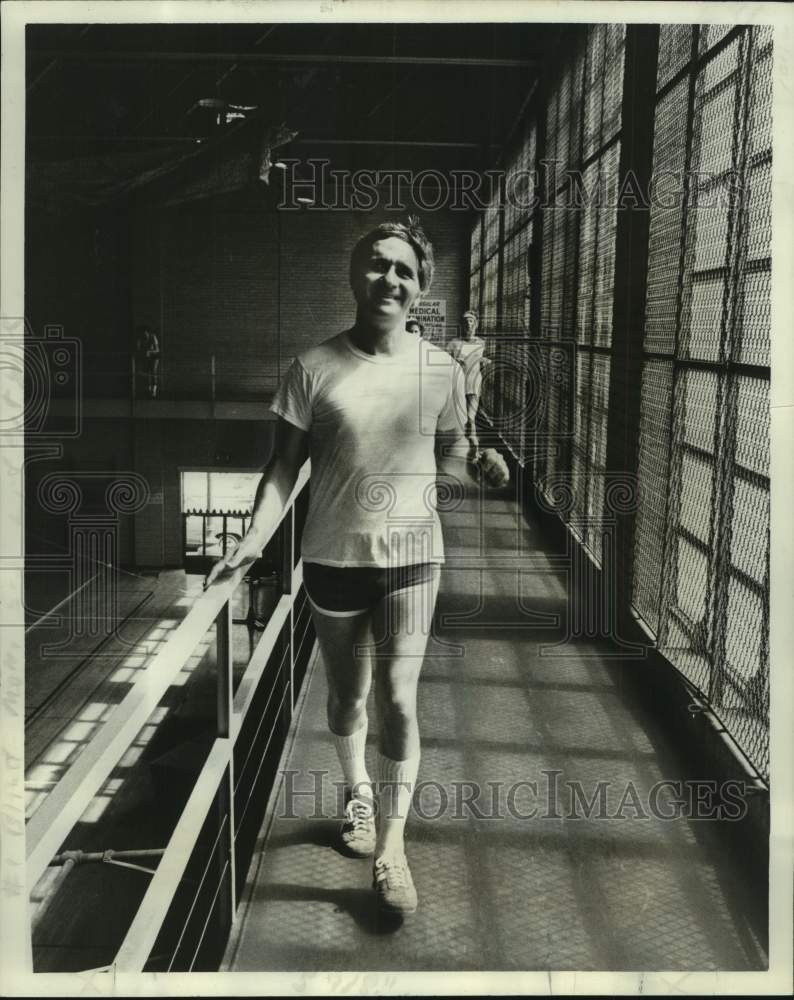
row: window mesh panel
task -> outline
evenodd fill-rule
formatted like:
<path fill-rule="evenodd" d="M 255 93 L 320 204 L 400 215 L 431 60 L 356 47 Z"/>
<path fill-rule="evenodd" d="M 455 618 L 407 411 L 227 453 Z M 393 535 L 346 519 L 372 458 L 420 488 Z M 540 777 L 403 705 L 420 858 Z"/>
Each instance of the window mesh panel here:
<path fill-rule="evenodd" d="M 672 363 L 665 361 L 646 361 L 643 368 L 639 441 L 638 480 L 638 506 L 635 527 L 633 593 L 634 606 L 655 634 L 659 629 L 659 606 L 661 595 L 661 569 L 663 561 L 668 488 L 669 426 L 672 403 Z"/>
<path fill-rule="evenodd" d="M 604 497 L 607 436 L 607 408 L 609 392 L 610 358 L 603 354 L 594 354 L 592 360 L 588 462 L 590 473 L 588 479 L 588 501 L 587 512 L 589 522 L 593 525 L 601 522 L 604 512 Z M 601 548 L 602 542 L 601 532 L 595 527 L 591 527 L 588 536 L 588 544 L 595 557 L 600 560 L 602 556 Z"/>
<path fill-rule="evenodd" d="M 767 568 L 767 554 L 766 538 L 769 528 L 769 492 L 764 487 L 737 477 L 734 482 L 733 507 L 731 542 L 731 563 L 734 570 L 758 584 L 763 585 L 765 581 Z"/>
<path fill-rule="evenodd" d="M 705 24 L 700 26 L 699 41 L 699 52 L 702 54 L 712 48 L 728 34 L 735 25 L 729 24 Z"/>
<path fill-rule="evenodd" d="M 498 430 L 516 458 L 523 463 L 526 456 L 524 419 L 527 397 L 529 310 L 528 254 L 531 226 L 526 226 L 504 244 L 503 263 L 500 337 L 493 342 L 488 353 L 496 362 L 495 366 L 486 372 L 484 380 L 492 391 L 499 390 L 498 409 L 499 418 Z"/>
<path fill-rule="evenodd" d="M 606 38 L 606 24 L 590 26 L 588 32 L 584 103 L 583 148 L 583 158 L 588 159 L 601 145 L 604 98 L 604 81 Z"/>
<path fill-rule="evenodd" d="M 592 343 L 593 335 L 594 292 L 595 282 L 599 214 L 597 193 L 599 183 L 600 165 L 598 160 L 584 170 L 582 186 L 579 237 L 577 311 L 575 336 L 578 343 L 587 344 Z"/>
<path fill-rule="evenodd" d="M 571 102 L 569 116 L 569 132 L 570 136 L 568 160 L 568 167 L 578 167 L 582 161 L 582 140 L 584 107 L 583 90 L 585 79 L 587 56 L 587 49 L 584 43 L 575 48 L 570 87 Z"/>
<path fill-rule="evenodd" d="M 671 25 L 660 25 L 659 38 L 659 49 L 657 79 L 657 88 L 661 89 L 680 72 L 689 61 L 691 56 L 693 25 Z"/>
<path fill-rule="evenodd" d="M 575 371 L 574 417 L 571 449 L 572 457 L 573 492 L 574 496 L 573 512 L 577 520 L 583 521 L 587 508 L 588 444 L 591 374 L 591 356 L 586 352 L 577 352 Z"/>
<path fill-rule="evenodd" d="M 769 593 L 769 386 L 766 379 L 739 375 L 736 379 L 736 421 L 728 554 L 729 577 L 725 626 L 725 679 L 721 694 L 723 717 L 742 748 L 765 774 L 769 769 L 768 737 L 769 685 L 768 641 Z"/>
<path fill-rule="evenodd" d="M 558 90 L 557 113 L 555 125 L 557 134 L 556 159 L 561 172 L 571 165 L 571 111 L 573 67 L 567 60 L 562 70 L 562 77 L 559 84 Z"/>
<path fill-rule="evenodd" d="M 550 313 L 549 336 L 560 338 L 563 334 L 564 298 L 566 274 L 566 235 L 570 222 L 570 217 L 564 207 L 559 207 L 549 214 L 552 220 L 553 234 L 553 255 L 551 267 L 550 304 Z"/>
<path fill-rule="evenodd" d="M 564 208 L 549 206 L 543 214 L 543 247 L 541 307 L 542 311 L 542 336 L 558 340 L 562 333 L 561 327 L 565 261 L 565 251 L 564 240 L 566 219 Z"/>
<path fill-rule="evenodd" d="M 671 353 L 675 350 L 676 315 L 678 303 L 678 282 L 683 240 L 683 199 L 682 180 L 684 175 L 686 148 L 686 130 L 681 126 L 687 110 L 688 79 L 683 79 L 659 103 L 656 111 L 653 152 L 654 176 L 654 196 L 650 214 L 645 335 L 644 347 L 648 352 Z"/>
<path fill-rule="evenodd" d="M 682 403 L 685 416 L 682 421 L 681 433 L 683 446 L 706 452 L 713 458 L 717 425 L 718 377 L 716 371 L 693 369 L 684 369 L 679 375 L 678 395 Z"/>
<path fill-rule="evenodd" d="M 735 435 L 736 442 L 735 453 L 735 463 L 742 469 L 761 477 L 769 477 L 769 382 L 765 379 L 743 376 L 738 378 Z"/>
<path fill-rule="evenodd" d="M 737 429 L 730 529 L 729 576 L 725 627 L 725 676 L 721 694 L 721 716 L 743 750 L 764 774 L 768 774 L 769 661 L 768 655 L 769 611 L 769 488 L 767 478 L 749 473 L 743 463 L 750 448 L 749 431 L 752 426 L 764 431 L 766 448 L 750 460 L 757 466 L 768 463 L 768 385 L 757 379 L 741 379 L 745 383 L 743 404 L 737 403 L 737 410 L 744 408 L 744 420 L 737 422 Z M 737 397 L 742 398 L 741 384 Z"/>
<path fill-rule="evenodd" d="M 616 231 L 617 227 L 616 194 L 618 181 L 625 30 L 621 25 L 592 25 L 579 31 L 557 76 L 550 82 L 546 114 L 546 147 L 544 158 L 556 160 L 556 203 L 543 214 L 540 289 L 541 336 L 563 342 L 558 350 L 549 351 L 548 402 L 543 449 L 546 459 L 536 458 L 536 465 L 547 473 L 571 471 L 574 501 L 570 526 L 583 528 L 587 520 L 602 518 L 606 451 L 606 409 L 608 404 L 610 357 L 605 351 L 593 352 L 592 347 L 607 348 L 611 345 Z M 580 536 L 600 558 L 601 532 L 592 530 Z M 561 359 L 555 382 L 551 379 L 554 357 Z M 575 180 L 563 174 L 572 167 L 581 173 Z"/>
<path fill-rule="evenodd" d="M 602 144 L 611 140 L 621 128 L 621 109 L 623 85 L 625 39 L 625 24 L 607 24 L 606 29 L 606 44 L 604 82 L 604 99 L 602 133 Z"/>
<path fill-rule="evenodd" d="M 617 220 L 617 210 L 616 195 L 620 150 L 619 144 L 615 144 L 601 159 L 601 185 L 603 204 L 599 212 L 594 295 L 593 328 L 595 345 L 606 347 L 610 346 L 612 334 L 615 252 L 615 243 Z"/>
<path fill-rule="evenodd" d="M 550 475 L 556 472 L 566 470 L 565 456 L 567 439 L 570 432 L 569 405 L 571 394 L 570 352 L 564 348 L 554 347 L 549 352 L 547 383 L 547 408 L 548 434 L 546 454 L 546 473 Z"/>
<path fill-rule="evenodd" d="M 487 260 L 483 268 L 483 286 L 481 324 L 481 333 L 486 334 L 491 334 L 495 332 L 497 323 L 497 313 L 498 303 L 497 299 L 499 264 L 499 252 Z"/>
<path fill-rule="evenodd" d="M 635 527 L 633 598 L 636 608 L 657 635 L 661 650 L 702 693 L 761 775 L 768 778 L 769 344 L 769 300 L 771 209 L 771 33 L 769 28 L 744 28 L 728 39 L 729 26 L 705 26 L 699 32 L 699 58 L 656 104 L 653 171 L 688 171 L 694 178 L 683 211 L 654 201 L 650 220 L 645 351 L 672 354 L 670 362 L 646 358 L 643 371 L 639 451 L 640 502 Z M 673 78 L 675 62 L 685 54 L 684 32 L 677 27 L 661 30 L 659 85 Z M 674 439 L 669 451 L 664 411 L 672 396 Z M 691 91 L 694 101 L 691 121 L 686 97 Z"/>
<path fill-rule="evenodd" d="M 771 198 L 772 108 L 772 52 L 769 28 L 753 29 L 753 54 L 748 101 L 749 134 L 747 147 L 746 186 L 747 196 L 742 207 L 740 226 L 741 233 L 739 306 L 732 351 L 734 360 L 749 364 L 768 366 L 770 361 Z"/>
<path fill-rule="evenodd" d="M 534 125 L 526 128 L 516 152 L 510 160 L 506 171 L 505 188 L 504 230 L 506 238 L 510 236 L 520 227 L 524 225 L 530 216 L 536 194 L 535 187 L 536 153 L 536 129 Z"/>
<path fill-rule="evenodd" d="M 572 508 L 571 519 L 576 529 L 576 535 L 582 542 L 582 525 L 587 507 L 587 472 L 586 453 L 581 449 L 579 441 L 575 440 L 572 445 L 571 452 L 571 474 Z M 589 360 L 585 356 L 584 361 Z M 577 407 L 580 401 L 577 399 Z"/>
<path fill-rule="evenodd" d="M 495 189 L 483 215 L 483 257 L 487 260 L 499 247 L 499 234 L 500 200 L 497 181 L 493 180 L 493 185 Z"/>
<path fill-rule="evenodd" d="M 475 271 L 470 277 L 469 307 L 477 311 L 479 310 L 480 283 L 481 273 L 480 271 Z"/>
<path fill-rule="evenodd" d="M 536 482 L 542 480 L 547 470 L 547 451 L 546 436 L 548 425 L 550 360 L 550 348 L 544 344 L 537 344 L 538 367 L 540 375 L 539 382 L 540 397 L 538 403 L 538 412 L 533 439 L 533 476 Z"/>
<path fill-rule="evenodd" d="M 713 487 L 714 473 L 713 459 L 684 451 L 681 456 L 681 489 L 679 525 L 691 538 L 695 539 L 705 547 L 710 547 L 712 509 L 714 502 L 714 491 Z"/>
<path fill-rule="evenodd" d="M 554 213 L 552 209 L 548 209 L 543 213 L 541 230 L 542 258 L 540 285 L 540 307 L 541 321 L 540 336 L 548 339 L 551 335 L 551 314 L 552 260 L 554 251 L 553 234 L 553 225 Z"/>
<path fill-rule="evenodd" d="M 528 332 L 529 326 L 528 307 L 528 280 L 527 257 L 529 246 L 529 231 L 526 227 L 506 243 L 504 249 L 502 311 L 502 331 L 516 333 Z"/>
<path fill-rule="evenodd" d="M 560 386 L 552 381 L 552 357 L 553 351 L 549 353 L 549 378 L 547 382 L 547 432 L 545 470 L 548 476 L 553 475 L 559 468 L 558 453 L 561 446 L 562 426 L 560 421 L 561 415 L 560 411 L 561 401 Z"/>
<path fill-rule="evenodd" d="M 574 335 L 576 319 L 576 291 L 578 279 L 577 271 L 579 212 L 567 207 L 560 210 L 563 247 L 562 262 L 562 279 L 561 324 L 563 337 L 567 339 L 573 339 Z"/>
<path fill-rule="evenodd" d="M 500 342 L 499 360 L 499 373 L 502 389 L 501 414 L 499 428 L 501 435 L 515 457 L 524 466 L 528 456 L 528 424 L 530 416 L 528 409 L 535 402 L 528 397 L 528 382 L 534 375 L 530 360 L 530 345 L 528 340 L 510 337 Z"/>
<path fill-rule="evenodd" d="M 470 272 L 472 273 L 479 269 L 482 237 L 482 216 L 478 216 L 473 226 L 471 240 L 470 265 Z"/>

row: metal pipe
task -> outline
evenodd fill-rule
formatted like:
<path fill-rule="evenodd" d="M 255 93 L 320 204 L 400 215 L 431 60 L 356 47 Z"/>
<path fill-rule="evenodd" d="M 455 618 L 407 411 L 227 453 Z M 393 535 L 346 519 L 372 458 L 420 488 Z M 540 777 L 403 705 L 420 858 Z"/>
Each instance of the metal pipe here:
<path fill-rule="evenodd" d="M 46 889 L 45 893 L 31 920 L 31 927 L 32 931 L 39 925 L 50 906 L 57 893 L 68 877 L 71 871 L 79 864 L 90 862 L 101 862 L 112 863 L 117 859 L 125 859 L 151 857 L 162 857 L 165 849 L 140 849 L 134 850 L 119 851 L 109 850 L 102 852 L 85 852 L 78 850 L 64 852 L 54 856 L 48 867 L 57 867 L 61 869 Z M 149 871 L 138 866 L 131 866 L 143 871 Z"/>
<path fill-rule="evenodd" d="M 466 149 L 482 149 L 482 144 L 477 142 L 463 141 L 437 141 L 411 140 L 375 139 L 355 139 L 325 138 L 319 137 L 317 138 L 302 138 L 294 140 L 291 145 L 335 145 L 393 147 L 416 148 L 443 148 Z M 500 143 L 489 143 L 489 147 L 500 148 Z"/>
<path fill-rule="evenodd" d="M 159 51 L 133 52 L 115 50 L 88 51 L 76 49 L 33 50 L 31 55 L 74 61 L 96 62 L 117 61 L 124 63 L 141 62 L 219 62 L 329 64 L 426 66 L 430 67 L 520 69 L 536 67 L 538 60 L 528 59 L 360 55 L 325 53 L 297 54 Z"/>
<path fill-rule="evenodd" d="M 68 862 L 81 863 L 92 861 L 105 861 L 113 858 L 128 859 L 133 858 L 163 856 L 164 849 L 114 850 L 110 849 L 103 852 L 97 852 L 67 851 L 53 857 L 49 867 L 63 865 Z"/>

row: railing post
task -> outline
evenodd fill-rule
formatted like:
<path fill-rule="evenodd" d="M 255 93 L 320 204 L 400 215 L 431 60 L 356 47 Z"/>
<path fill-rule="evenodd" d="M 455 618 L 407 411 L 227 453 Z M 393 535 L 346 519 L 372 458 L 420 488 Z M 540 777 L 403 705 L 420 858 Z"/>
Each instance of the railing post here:
<path fill-rule="evenodd" d="M 231 625 L 232 611 L 230 598 L 224 604 L 216 619 L 216 653 L 217 675 L 217 736 L 224 739 L 229 738 L 230 728 L 230 718 L 233 694 L 232 687 L 232 644 Z"/>
<path fill-rule="evenodd" d="M 291 505 L 283 520 L 282 543 L 282 590 L 284 594 L 292 595 L 293 583 L 295 524 L 295 500 Z M 295 702 L 294 676 L 295 656 L 294 631 L 295 627 L 294 610 L 294 599 L 290 601 L 288 622 L 289 662 L 290 704 L 290 716 L 294 710 Z"/>
<path fill-rule="evenodd" d="M 294 502 L 285 514 L 282 522 L 281 535 L 281 589 L 283 594 L 292 594 L 293 556 L 294 518 Z"/>
<path fill-rule="evenodd" d="M 233 692 L 232 606 L 230 597 L 224 604 L 216 619 L 217 714 L 216 725 L 218 738 L 230 740 Z M 224 811 L 228 816 L 226 843 L 229 865 L 229 906 L 230 922 L 234 922 L 236 907 L 235 841 L 236 835 L 234 809 L 234 748 L 230 741 L 228 766 L 221 787 L 221 794 L 218 804 L 218 822 L 222 824 Z M 219 868 L 222 873 L 222 863 Z"/>

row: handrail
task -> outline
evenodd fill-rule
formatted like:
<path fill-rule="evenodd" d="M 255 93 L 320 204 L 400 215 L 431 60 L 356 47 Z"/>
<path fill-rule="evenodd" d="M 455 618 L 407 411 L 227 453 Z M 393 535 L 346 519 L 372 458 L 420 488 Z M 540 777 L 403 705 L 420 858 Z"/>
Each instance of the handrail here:
<path fill-rule="evenodd" d="M 201 595 L 160 651 L 154 657 L 144 675 L 116 707 L 102 729 L 84 750 L 29 820 L 27 826 L 27 877 L 30 888 L 36 883 L 65 838 L 117 764 L 199 643 L 207 630 L 226 606 L 245 573 L 245 567 L 239 567 L 228 576 L 219 578 Z M 308 481 L 311 463 L 307 460 L 301 468 L 279 519 L 262 543 L 264 549 L 290 512 L 296 498 Z"/>
<path fill-rule="evenodd" d="M 239 567 L 230 577 L 211 587 L 200 597 L 163 647 L 154 657 L 144 675 L 116 707 L 102 729 L 87 746 L 29 820 L 27 826 L 27 875 L 30 888 L 36 883 L 65 838 L 117 764 L 199 643 L 243 577 L 245 568 Z"/>
<path fill-rule="evenodd" d="M 231 758 L 232 746 L 230 739 L 216 739 L 177 824 L 160 863 L 151 881 L 114 962 L 115 971 L 138 971 L 143 968 L 155 943 L 168 909 L 185 871 L 199 829 L 210 807 Z"/>

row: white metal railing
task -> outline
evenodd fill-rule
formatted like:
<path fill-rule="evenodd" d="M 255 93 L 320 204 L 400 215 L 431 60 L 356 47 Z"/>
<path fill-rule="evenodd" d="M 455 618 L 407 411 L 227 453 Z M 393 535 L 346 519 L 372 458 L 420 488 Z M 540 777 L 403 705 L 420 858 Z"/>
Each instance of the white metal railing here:
<path fill-rule="evenodd" d="M 113 965 L 117 971 L 141 972 L 151 952 L 193 850 L 202 824 L 227 772 L 229 776 L 231 895 L 231 915 L 236 907 L 234 870 L 233 761 L 234 743 L 284 625 L 292 619 L 295 599 L 302 581 L 302 566 L 294 567 L 294 502 L 310 479 L 310 462 L 306 462 L 300 471 L 281 518 L 263 544 L 263 548 L 286 521 L 288 526 L 283 593 L 255 648 L 234 697 L 232 693 L 231 597 L 245 574 L 242 567 L 204 592 L 125 698 L 116 707 L 110 717 L 30 819 L 26 828 L 28 886 L 32 889 L 71 830 L 118 763 L 212 624 L 217 624 L 218 734 Z M 290 642 L 290 677 L 294 668 L 294 651 Z"/>

